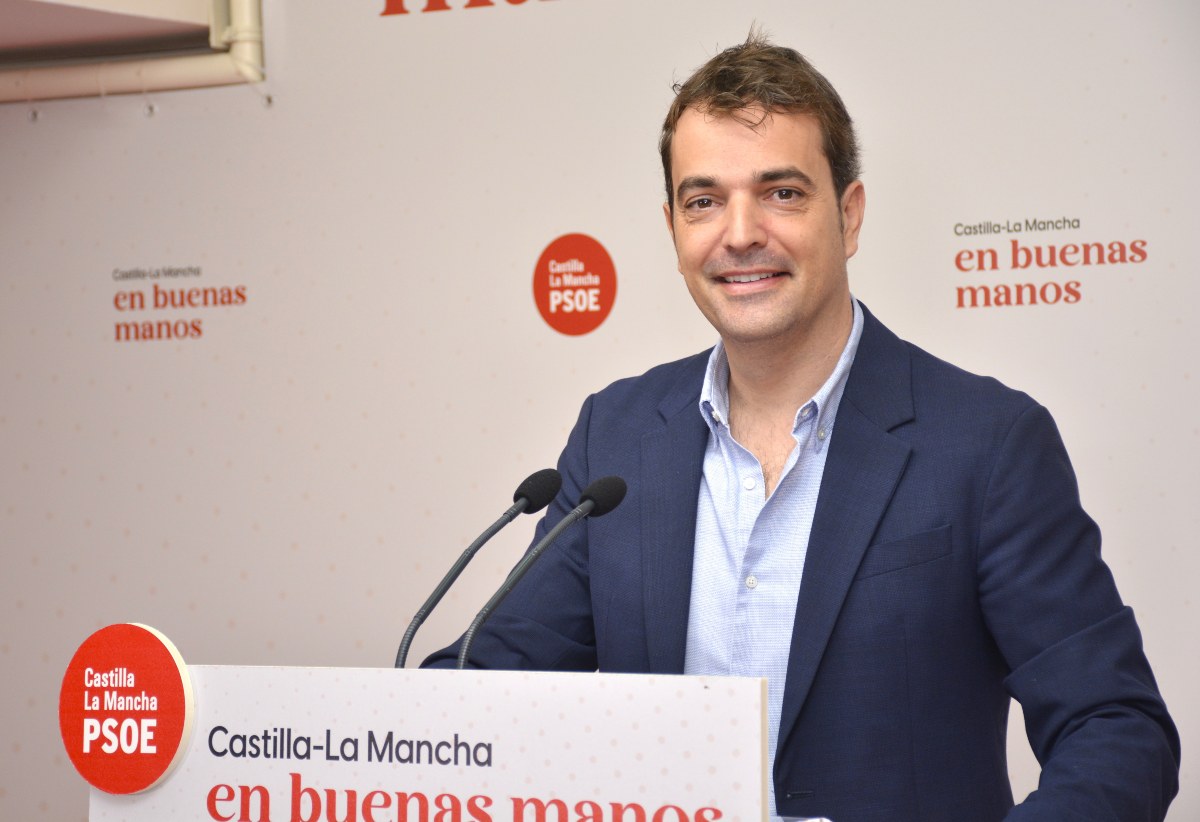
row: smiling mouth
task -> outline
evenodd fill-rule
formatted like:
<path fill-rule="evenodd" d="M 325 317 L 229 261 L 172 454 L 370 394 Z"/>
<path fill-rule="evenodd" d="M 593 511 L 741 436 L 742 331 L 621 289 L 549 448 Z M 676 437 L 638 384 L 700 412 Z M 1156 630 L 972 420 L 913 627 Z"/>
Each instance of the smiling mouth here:
<path fill-rule="evenodd" d="M 729 283 L 750 283 L 774 277 L 783 276 L 783 272 L 760 272 L 762 273 L 739 274 L 724 276 L 719 278 L 722 282 Z"/>

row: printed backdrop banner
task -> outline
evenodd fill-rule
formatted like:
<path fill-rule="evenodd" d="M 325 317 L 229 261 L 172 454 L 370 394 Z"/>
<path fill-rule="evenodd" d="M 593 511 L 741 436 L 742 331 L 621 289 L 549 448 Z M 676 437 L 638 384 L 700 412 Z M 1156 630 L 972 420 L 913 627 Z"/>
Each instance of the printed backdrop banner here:
<path fill-rule="evenodd" d="M 1185 740 L 1200 735 L 1196 605 L 1200 379 L 1195 370 L 1200 163 L 1192 143 L 1200 128 L 1200 5 L 1183 0 L 1017 1 L 1004 4 L 686 0 L 360 0 L 338 3 L 263 2 L 268 81 L 261 86 L 0 105 L 0 626 L 6 741 L 0 748 L 0 818 L 82 819 L 88 800 L 54 730 L 57 686 L 80 638 L 111 622 L 155 624 L 196 664 L 387 667 L 410 617 L 464 546 L 505 508 L 520 478 L 555 461 L 585 396 L 613 380 L 710 346 L 715 336 L 686 295 L 665 227 L 656 139 L 675 82 L 758 23 L 777 41 L 802 50 L 840 90 L 860 129 L 868 209 L 859 252 L 850 264 L 851 289 L 892 329 L 935 354 L 1029 392 L 1056 415 L 1123 596 L 1137 611 L 1149 657 Z M 533 518 L 522 518 L 483 550 L 416 639 L 411 665 L 461 632 L 528 543 Z M 1038 770 L 1014 714 L 1009 761 L 1018 798 L 1035 788 Z M 1171 820 L 1200 819 L 1191 756 Z"/>

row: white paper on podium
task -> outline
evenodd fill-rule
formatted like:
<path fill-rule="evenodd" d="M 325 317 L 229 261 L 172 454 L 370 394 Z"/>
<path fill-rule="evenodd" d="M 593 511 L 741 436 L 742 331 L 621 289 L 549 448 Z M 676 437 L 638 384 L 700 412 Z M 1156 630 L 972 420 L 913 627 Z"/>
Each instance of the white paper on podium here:
<path fill-rule="evenodd" d="M 189 666 L 196 697 L 196 722 L 184 761 L 162 785 L 137 796 L 114 796 L 93 790 L 90 805 L 91 822 L 163 822 L 167 820 L 241 820 L 419 822 L 762 822 L 766 800 L 766 684 L 765 679 L 561 673 L 210 666 Z"/>

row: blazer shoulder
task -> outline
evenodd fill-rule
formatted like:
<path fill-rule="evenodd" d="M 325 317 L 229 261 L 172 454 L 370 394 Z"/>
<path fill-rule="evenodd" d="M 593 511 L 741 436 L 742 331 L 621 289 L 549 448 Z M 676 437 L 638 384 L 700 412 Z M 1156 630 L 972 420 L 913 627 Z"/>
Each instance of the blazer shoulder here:
<path fill-rule="evenodd" d="M 658 365 L 639 375 L 619 379 L 592 395 L 590 398 L 596 413 L 613 413 L 629 417 L 636 417 L 660 409 L 668 413 L 690 402 L 698 402 L 701 387 L 711 350 L 712 349 L 678 360 Z"/>
<path fill-rule="evenodd" d="M 935 387 L 941 396 L 954 397 L 970 406 L 982 406 L 1001 413 L 1019 414 L 1038 404 L 1030 395 L 1023 391 L 1010 387 L 995 377 L 975 373 L 935 356 L 913 344 L 905 342 L 910 351 L 915 394 Z"/>
<path fill-rule="evenodd" d="M 1037 404 L 1028 394 L 1009 387 L 994 377 L 979 375 L 946 361 L 899 337 L 867 312 L 867 319 L 844 398 L 886 431 L 911 423 L 939 425 L 953 421 L 978 434 L 980 425 L 1005 427 Z"/>

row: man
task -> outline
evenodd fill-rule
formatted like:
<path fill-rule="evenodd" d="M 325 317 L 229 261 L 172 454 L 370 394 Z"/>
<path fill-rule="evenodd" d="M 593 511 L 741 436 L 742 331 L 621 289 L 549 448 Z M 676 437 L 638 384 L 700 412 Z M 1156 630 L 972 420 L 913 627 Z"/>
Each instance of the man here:
<path fill-rule="evenodd" d="M 836 91 L 800 55 L 753 37 L 715 57 L 679 88 L 660 141 L 668 198 L 664 211 L 686 287 L 721 339 L 712 351 L 618 382 L 588 399 L 560 461 L 565 487 L 538 531 L 539 539 L 593 479 L 613 473 L 627 479 L 630 493 L 617 512 L 572 530 L 540 561 L 477 637 L 470 661 L 482 667 L 756 675 L 768 676 L 772 813 L 836 820 L 1161 820 L 1177 788 L 1179 741 L 1141 649 L 1140 633 L 1099 556 L 1099 530 L 1081 508 L 1072 470 L 1050 415 L 1025 395 L 955 368 L 896 338 L 850 295 L 845 261 L 855 253 L 865 208 L 852 123 Z M 1007 775 L 1006 732 L 1010 696 L 1022 703 L 1030 741 L 1043 767 L 1039 789 L 1015 809 Z M 457 653 L 449 648 L 429 661 L 442 665 Z"/>

